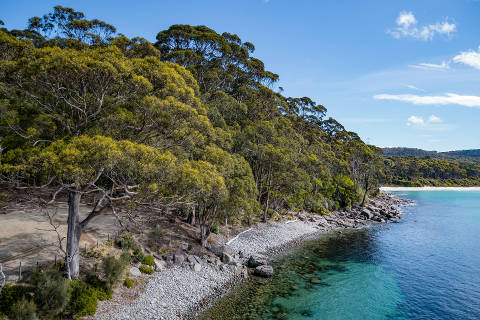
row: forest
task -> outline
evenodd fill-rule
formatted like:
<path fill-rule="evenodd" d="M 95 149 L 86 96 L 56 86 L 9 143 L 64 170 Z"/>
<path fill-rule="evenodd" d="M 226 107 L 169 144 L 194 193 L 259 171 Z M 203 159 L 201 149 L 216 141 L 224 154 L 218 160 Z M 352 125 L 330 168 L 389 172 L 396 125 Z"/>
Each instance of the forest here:
<path fill-rule="evenodd" d="M 118 32 L 114 26 L 97 19 L 88 20 L 84 14 L 73 9 L 57 6 L 51 13 L 29 19 L 26 30 L 10 30 L 3 28 L 0 32 L 0 176 L 3 189 L 31 194 L 43 206 L 53 206 L 60 198 L 68 201 L 68 229 L 65 261 L 68 278 L 77 278 L 79 274 L 78 242 L 83 229 L 102 212 L 109 210 L 119 217 L 131 219 L 134 211 L 147 209 L 157 214 L 171 210 L 200 225 L 199 240 L 204 246 L 213 225 L 220 221 L 249 224 L 257 220 L 266 220 L 291 210 L 323 213 L 363 202 L 382 176 L 380 149 L 365 144 L 354 132 L 350 132 L 334 119 L 326 117 L 327 108 L 306 97 L 287 97 L 274 87 L 280 76 L 265 69 L 263 62 L 253 56 L 255 46 L 232 33 L 219 33 L 205 26 L 174 25 L 159 32 L 153 44 L 140 36 L 130 39 Z M 90 215 L 80 222 L 78 214 L 80 203 L 94 202 Z"/>

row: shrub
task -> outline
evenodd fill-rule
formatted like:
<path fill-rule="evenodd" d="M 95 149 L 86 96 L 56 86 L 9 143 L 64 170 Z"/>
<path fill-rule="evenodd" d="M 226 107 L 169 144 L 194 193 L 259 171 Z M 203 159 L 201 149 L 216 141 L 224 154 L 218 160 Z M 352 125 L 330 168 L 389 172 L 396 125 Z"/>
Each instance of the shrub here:
<path fill-rule="evenodd" d="M 127 278 L 123 281 L 125 282 L 123 283 L 125 287 L 130 288 L 131 288 L 135 285 L 135 281 L 129 278 Z"/>
<path fill-rule="evenodd" d="M 97 297 L 97 290 L 91 286 L 84 282 L 79 280 L 72 280 L 70 284 L 71 286 L 71 298 L 69 304 L 67 308 L 71 314 L 79 316 L 94 315 L 98 304 Z"/>
<path fill-rule="evenodd" d="M 119 282 L 123 275 L 126 266 L 126 262 L 120 258 L 119 260 L 112 256 L 108 256 L 103 259 L 103 270 L 106 282 L 106 287 L 110 290 Z"/>
<path fill-rule="evenodd" d="M 152 268 L 146 265 L 141 265 L 139 269 L 142 272 L 147 274 L 151 274 L 155 271 Z"/>
<path fill-rule="evenodd" d="M 10 309 L 10 311 L 8 315 L 9 320 L 35 320 L 37 319 L 36 312 L 36 306 L 34 302 L 26 299 L 27 298 L 23 297 L 21 299 L 13 303 Z"/>
<path fill-rule="evenodd" d="M 21 300 L 26 294 L 26 288 L 22 286 L 14 286 L 7 284 L 3 287 L 3 288 L 0 294 L 0 314 L 8 315 L 10 311 L 11 306 L 17 301 Z"/>
<path fill-rule="evenodd" d="M 136 262 L 142 262 L 144 259 L 144 255 L 141 247 L 139 246 L 138 246 L 134 249 L 133 253 L 133 257 Z"/>
<path fill-rule="evenodd" d="M 111 289 L 109 289 L 105 281 L 100 280 L 96 275 L 91 275 L 87 277 L 87 281 L 86 282 L 95 289 L 97 297 L 98 300 L 102 301 L 107 300 L 112 298 L 113 292 Z"/>
<path fill-rule="evenodd" d="M 132 255 L 127 251 L 123 251 L 120 257 L 127 265 L 131 263 L 132 257 Z"/>
<path fill-rule="evenodd" d="M 121 236 L 120 240 L 118 242 L 119 246 L 124 249 L 129 249 L 134 247 L 135 241 L 134 240 L 128 232 L 124 232 Z"/>
<path fill-rule="evenodd" d="M 37 306 L 37 308 L 39 315 L 47 317 L 52 317 L 63 311 L 69 300 L 69 285 L 68 280 L 64 279 L 61 273 L 54 271 L 47 271 L 45 272 L 34 272 L 30 278 L 30 282 L 33 287 L 34 297 L 34 301 Z"/>
<path fill-rule="evenodd" d="M 219 234 L 219 226 L 217 225 L 211 227 L 211 232 L 215 234 Z"/>
<path fill-rule="evenodd" d="M 149 255 L 148 255 L 146 256 L 145 256 L 143 260 L 143 264 L 150 266 L 154 266 L 155 264 L 153 256 Z"/>

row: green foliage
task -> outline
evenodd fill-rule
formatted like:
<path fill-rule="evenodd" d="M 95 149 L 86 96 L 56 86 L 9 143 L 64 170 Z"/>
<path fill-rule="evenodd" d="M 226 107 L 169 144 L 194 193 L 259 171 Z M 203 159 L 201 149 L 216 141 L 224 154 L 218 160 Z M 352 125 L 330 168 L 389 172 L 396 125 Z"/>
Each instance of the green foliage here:
<path fill-rule="evenodd" d="M 120 258 L 119 260 L 112 256 L 108 256 L 103 259 L 102 266 L 104 275 L 106 282 L 106 286 L 109 290 L 113 289 L 116 284 L 118 284 L 122 277 L 126 266 L 126 262 Z"/>
<path fill-rule="evenodd" d="M 27 288 L 23 286 L 6 284 L 2 289 L 0 296 L 0 314 L 9 315 L 11 306 L 17 301 L 19 301 L 25 296 L 27 292 Z"/>
<path fill-rule="evenodd" d="M 133 250 L 133 254 L 132 255 L 135 262 L 143 262 L 145 256 L 144 255 L 142 248 L 139 246 L 138 246 Z"/>
<path fill-rule="evenodd" d="M 125 287 L 130 288 L 134 287 L 135 285 L 135 281 L 129 278 L 127 278 L 123 281 L 125 282 L 123 283 Z"/>
<path fill-rule="evenodd" d="M 130 249 L 134 247 L 135 242 L 130 233 L 126 232 L 123 232 L 120 239 L 118 242 L 120 248 L 125 249 Z"/>
<path fill-rule="evenodd" d="M 215 234 L 219 234 L 219 227 L 220 226 L 216 225 L 211 228 L 211 232 Z"/>
<path fill-rule="evenodd" d="M 102 301 L 106 300 L 111 299 L 113 294 L 113 290 L 108 287 L 106 282 L 99 279 L 98 276 L 94 275 L 89 275 L 87 278 L 86 283 L 88 284 L 96 290 L 96 293 L 98 300 Z"/>
<path fill-rule="evenodd" d="M 33 287 L 33 298 L 38 310 L 38 314 L 41 316 L 50 317 L 54 317 L 64 310 L 70 298 L 69 282 L 63 277 L 62 273 L 54 271 L 46 271 L 42 272 L 36 272 L 32 274 L 29 280 L 30 283 Z"/>
<path fill-rule="evenodd" d="M 150 267 L 146 265 L 141 265 L 139 269 L 142 272 L 147 274 L 151 274 L 154 273 L 154 270 Z"/>
<path fill-rule="evenodd" d="M 81 316 L 94 315 L 98 304 L 97 297 L 97 291 L 95 288 L 80 280 L 73 280 L 70 282 L 71 290 L 71 298 L 67 307 L 67 309 L 70 313 L 74 315 Z"/>
<path fill-rule="evenodd" d="M 155 264 L 153 256 L 149 255 L 148 255 L 146 256 L 145 256 L 143 260 L 143 264 L 150 266 L 154 266 Z"/>
<path fill-rule="evenodd" d="M 28 300 L 24 297 L 20 298 L 22 299 L 16 301 L 11 305 L 10 310 L 8 314 L 8 320 L 37 320 L 36 310 L 36 306 L 34 302 L 30 300 Z"/>

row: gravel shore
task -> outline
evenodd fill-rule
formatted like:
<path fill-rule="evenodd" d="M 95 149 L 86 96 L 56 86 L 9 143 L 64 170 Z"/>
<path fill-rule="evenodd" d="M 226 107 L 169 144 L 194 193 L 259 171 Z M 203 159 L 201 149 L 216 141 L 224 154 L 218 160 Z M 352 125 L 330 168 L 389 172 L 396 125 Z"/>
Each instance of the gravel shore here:
<path fill-rule="evenodd" d="M 246 268 L 239 263 L 254 254 L 261 254 L 269 258 L 291 244 L 320 233 L 324 233 L 347 228 L 363 228 L 371 223 L 384 222 L 383 215 L 393 217 L 388 219 L 399 218 L 399 212 L 396 207 L 403 204 L 401 200 L 384 195 L 372 205 L 369 209 L 357 208 L 347 212 L 336 212 L 329 214 L 326 218 L 315 216 L 298 216 L 298 220 L 277 222 L 263 225 L 245 231 L 228 241 L 225 247 L 237 257 L 236 261 L 222 262 L 205 257 L 201 257 L 201 268 L 193 269 L 193 263 L 176 264 L 156 274 L 148 280 L 144 291 L 139 293 L 138 298 L 130 301 L 117 296 L 108 301 L 100 302 L 97 313 L 92 319 L 108 320 L 133 319 L 166 319 L 170 320 L 179 319 L 192 319 L 214 299 L 224 294 L 240 280 Z"/>

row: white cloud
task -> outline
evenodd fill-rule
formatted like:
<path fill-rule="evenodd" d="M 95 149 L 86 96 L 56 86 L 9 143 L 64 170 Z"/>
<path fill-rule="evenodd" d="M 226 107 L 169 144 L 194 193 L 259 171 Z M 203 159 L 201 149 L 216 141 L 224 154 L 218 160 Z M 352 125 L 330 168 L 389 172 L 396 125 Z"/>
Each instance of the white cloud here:
<path fill-rule="evenodd" d="M 447 21 L 447 18 L 442 22 L 436 22 L 438 23 L 422 26 L 418 26 L 418 22 L 413 13 L 411 12 L 402 11 L 399 15 L 396 21 L 397 27 L 391 30 L 387 30 L 387 33 L 391 34 L 394 38 L 398 39 L 404 37 L 409 37 L 422 40 L 432 40 L 436 34 L 443 35 L 450 37 L 452 33 L 456 31 L 456 25 Z"/>
<path fill-rule="evenodd" d="M 425 124 L 424 118 L 412 115 L 407 120 L 407 126 L 416 125 L 420 126 L 424 126 Z"/>
<path fill-rule="evenodd" d="M 442 123 L 443 121 L 438 117 L 434 115 L 430 115 L 428 119 L 428 122 L 431 123 Z"/>
<path fill-rule="evenodd" d="M 430 115 L 426 120 L 423 117 L 419 116 L 411 115 L 407 120 L 406 125 L 412 127 L 413 127 L 424 130 L 435 131 L 440 131 L 449 130 L 453 128 L 451 125 L 444 125 L 442 120 L 438 117 L 434 115 Z"/>
<path fill-rule="evenodd" d="M 443 60 L 441 64 L 426 63 L 422 63 L 415 65 L 409 65 L 410 68 L 414 68 L 418 69 L 427 70 L 444 71 L 450 69 L 450 63 Z"/>
<path fill-rule="evenodd" d="M 426 90 L 417 87 L 413 85 L 406 85 L 406 87 L 410 89 L 424 92 Z"/>
<path fill-rule="evenodd" d="M 477 69 L 480 69 L 480 46 L 478 50 L 478 51 L 471 50 L 463 52 L 462 52 L 453 58 L 453 61 L 457 63 L 462 63 L 469 66 L 473 67 Z"/>
<path fill-rule="evenodd" d="M 447 93 L 442 96 L 423 96 L 408 94 L 401 94 L 397 95 L 389 94 L 382 94 L 374 95 L 373 98 L 377 100 L 391 100 L 402 101 L 411 103 L 419 105 L 443 105 L 454 104 L 463 106 L 468 107 L 480 107 L 480 97 L 476 96 L 460 95 L 452 93 Z"/>

